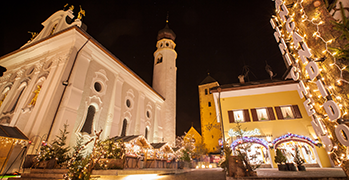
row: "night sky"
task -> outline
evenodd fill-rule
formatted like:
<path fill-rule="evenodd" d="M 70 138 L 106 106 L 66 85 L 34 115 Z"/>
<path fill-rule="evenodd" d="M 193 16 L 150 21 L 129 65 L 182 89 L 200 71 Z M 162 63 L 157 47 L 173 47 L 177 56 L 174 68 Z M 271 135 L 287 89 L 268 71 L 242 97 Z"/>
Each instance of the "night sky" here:
<path fill-rule="evenodd" d="M 87 12 L 82 22 L 88 26 L 87 33 L 89 34 L 117 57 L 148 84 L 152 85 L 153 63 L 154 59 L 153 54 L 156 49 L 156 39 L 158 31 L 164 28 L 167 14 L 169 11 L 169 26 L 176 33 L 177 71 L 177 135 L 183 135 L 184 131 L 188 131 L 193 123 L 194 127 L 201 133 L 198 91 L 198 86 L 208 73 L 222 85 L 238 82 L 238 75 L 242 74 L 244 64 L 250 68 L 249 81 L 265 80 L 269 78 L 265 68 L 267 62 L 280 79 L 286 69 L 277 44 L 273 36 L 274 31 L 269 22 L 275 11 L 274 0 L 227 1 L 194 1 L 190 0 L 184 1 L 148 1 L 142 0 L 136 1 L 132 0 L 126 1 L 98 1 L 94 0 L 74 1 L 34 1 L 9 1 L 2 4 L 0 36 L 0 57 L 19 48 L 27 42 L 32 36 L 27 31 L 40 32 L 42 28 L 41 23 L 54 13 L 59 10 L 67 3 L 75 6 L 74 13 L 76 17 L 80 6 Z"/>

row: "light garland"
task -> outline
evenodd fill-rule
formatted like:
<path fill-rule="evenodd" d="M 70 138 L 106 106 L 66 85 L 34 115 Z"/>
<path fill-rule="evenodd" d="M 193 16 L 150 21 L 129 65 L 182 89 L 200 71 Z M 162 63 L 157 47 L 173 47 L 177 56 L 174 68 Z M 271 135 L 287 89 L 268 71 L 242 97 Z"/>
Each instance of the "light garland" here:
<path fill-rule="evenodd" d="M 244 137 L 237 139 L 235 141 L 234 140 L 230 146 L 234 151 L 235 149 L 235 147 L 242 144 L 247 143 L 255 143 L 259 144 L 263 146 L 267 149 L 269 149 L 268 144 L 269 143 L 265 140 L 260 138 L 254 137 Z"/>
<path fill-rule="evenodd" d="M 326 32 L 325 26 L 328 21 L 322 20 L 325 15 L 321 13 L 321 10 L 325 11 L 323 7 L 319 7 L 321 1 L 315 1 L 317 4 L 315 8 L 311 8 L 313 1 L 298 0 L 292 4 L 285 4 L 289 1 L 275 0 L 276 13 L 280 16 L 274 16 L 270 21 L 272 26 L 275 30 L 274 36 L 279 45 L 280 51 L 285 57 L 286 61 L 289 66 L 294 66 L 291 70 L 291 75 L 294 80 L 300 80 L 298 87 L 298 91 L 301 98 L 306 98 L 304 105 L 308 114 L 313 119 L 312 124 L 317 134 L 324 143 L 327 151 L 335 155 L 330 157 L 338 162 L 339 157 L 346 159 L 344 155 L 349 144 L 349 141 L 344 138 L 339 132 L 343 132 L 349 135 L 349 128 L 344 124 L 338 124 L 336 119 L 343 119 L 347 114 L 349 102 L 343 86 L 349 83 L 343 76 L 343 72 L 346 68 L 346 65 L 342 65 L 336 58 L 336 53 L 332 53 L 329 49 L 329 45 L 334 43 L 338 46 L 339 42 L 335 41 L 331 34 L 321 33 L 321 31 Z M 309 48 L 307 42 L 313 42 L 311 45 L 314 49 Z M 327 62 L 332 60 L 332 62 L 325 64 L 325 60 Z M 312 28 L 316 30 L 311 32 Z M 332 134 L 336 134 L 335 138 Z M 299 18 L 299 21 L 294 20 Z"/>
<path fill-rule="evenodd" d="M 286 134 L 281 136 L 273 140 L 272 143 L 275 149 L 276 147 L 277 149 L 278 144 L 284 141 L 285 140 L 289 140 L 303 142 L 317 146 L 318 146 L 322 145 L 314 141 L 310 138 L 306 136 L 300 135 L 289 133 Z"/>

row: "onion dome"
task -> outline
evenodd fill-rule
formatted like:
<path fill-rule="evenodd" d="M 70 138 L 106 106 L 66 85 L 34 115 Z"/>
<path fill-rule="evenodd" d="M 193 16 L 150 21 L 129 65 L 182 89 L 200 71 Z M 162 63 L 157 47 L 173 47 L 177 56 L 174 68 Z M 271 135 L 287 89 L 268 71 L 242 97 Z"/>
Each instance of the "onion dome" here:
<path fill-rule="evenodd" d="M 173 29 L 170 29 L 168 24 L 167 22 L 165 28 L 161 29 L 158 33 L 157 40 L 160 40 L 165 38 L 166 39 L 170 39 L 174 41 L 176 37 L 175 33 L 171 30 Z"/>

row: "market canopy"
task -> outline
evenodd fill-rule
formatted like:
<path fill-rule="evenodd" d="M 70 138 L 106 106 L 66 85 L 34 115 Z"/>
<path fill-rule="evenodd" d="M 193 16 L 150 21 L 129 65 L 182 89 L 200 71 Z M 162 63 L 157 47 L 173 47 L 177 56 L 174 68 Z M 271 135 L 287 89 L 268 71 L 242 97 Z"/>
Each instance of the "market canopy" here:
<path fill-rule="evenodd" d="M 151 144 L 154 149 L 158 149 L 164 152 L 174 153 L 172 152 L 174 152 L 172 148 L 167 144 L 169 143 L 151 143 Z"/>
<path fill-rule="evenodd" d="M 0 125 L 0 137 L 11 138 L 15 139 L 28 140 L 28 138 L 16 127 L 12 127 L 8 126 Z"/>

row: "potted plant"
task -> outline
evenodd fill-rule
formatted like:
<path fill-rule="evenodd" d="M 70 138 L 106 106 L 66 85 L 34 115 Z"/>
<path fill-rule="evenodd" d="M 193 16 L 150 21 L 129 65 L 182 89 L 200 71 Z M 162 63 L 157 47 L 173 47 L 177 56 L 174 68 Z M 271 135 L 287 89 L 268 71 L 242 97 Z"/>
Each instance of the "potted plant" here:
<path fill-rule="evenodd" d="M 274 161 L 277 165 L 278 163 L 278 170 L 281 171 L 285 171 L 287 170 L 286 163 L 287 159 L 283 154 L 280 149 L 276 149 L 276 156 L 274 157 Z"/>
<path fill-rule="evenodd" d="M 295 148 L 294 162 L 296 163 L 298 170 L 299 171 L 306 171 L 305 166 L 303 166 L 303 165 L 305 161 L 300 155 L 300 152 L 297 145 Z"/>

